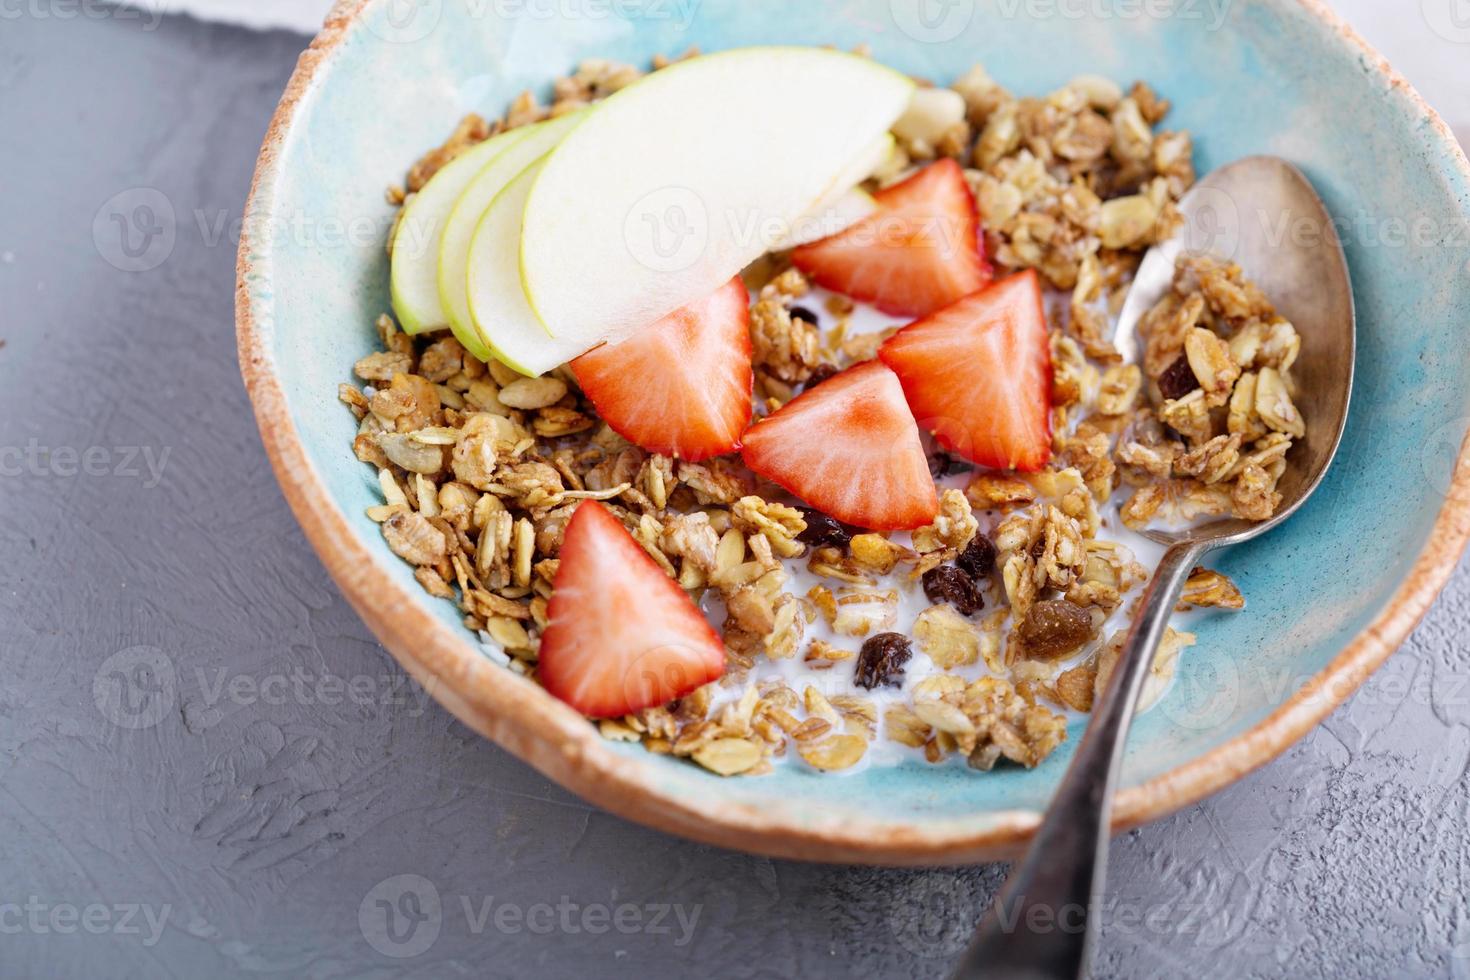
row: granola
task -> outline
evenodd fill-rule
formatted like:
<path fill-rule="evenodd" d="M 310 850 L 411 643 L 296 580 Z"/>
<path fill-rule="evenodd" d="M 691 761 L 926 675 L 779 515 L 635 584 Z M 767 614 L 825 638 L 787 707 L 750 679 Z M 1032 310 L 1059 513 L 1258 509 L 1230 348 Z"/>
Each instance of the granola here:
<path fill-rule="evenodd" d="M 1286 458 L 1294 441 L 1305 436 L 1305 422 L 1294 402 L 1291 370 L 1300 352 L 1301 338 L 1238 266 L 1209 256 L 1187 255 L 1179 260 L 1172 289 L 1143 319 L 1138 330 L 1145 345 L 1144 368 L 1149 383 L 1147 405 L 1135 411 L 1116 453 L 1135 489 L 1123 509 L 1123 521 L 1138 529 L 1157 519 L 1189 520 L 1199 516 L 1232 516 L 1251 521 L 1270 520 L 1282 499 L 1276 487 L 1288 468 Z"/>
<path fill-rule="evenodd" d="M 901 746 L 934 763 L 960 756 L 971 769 L 1039 765 L 1066 737 L 1067 712 L 1089 712 L 1116 662 L 1120 634 L 1107 628 L 1150 574 L 1119 536 L 1155 521 L 1230 515 L 1260 522 L 1275 513 L 1291 446 L 1305 435 L 1291 371 L 1302 345 L 1294 329 L 1236 266 L 1200 255 L 1181 258 L 1171 292 L 1142 321 L 1142 363 L 1123 363 L 1111 341 L 1111 324 L 1144 251 L 1176 228 L 1179 199 L 1194 182 L 1190 134 L 1160 128 L 1170 106 L 1141 81 L 1128 90 L 1105 78 L 1085 75 L 1043 98 L 1013 97 L 978 65 L 949 88 L 923 88 L 893 130 L 898 147 L 868 182 L 870 190 L 902 179 L 920 162 L 948 156 L 965 165 L 994 262 L 1004 270 L 1038 269 L 1051 288 L 1055 456 L 1049 468 L 1030 475 L 938 465 L 942 504 L 933 524 L 908 534 L 850 533 L 829 517 L 804 510 L 730 456 L 694 463 L 640 450 L 606 425 L 565 368 L 535 379 L 475 358 L 450 336 L 408 336 L 386 315 L 376 323 L 381 350 L 360 359 L 337 395 L 357 423 L 351 451 L 376 471 L 383 502 L 366 513 L 428 594 L 457 604 L 465 624 L 507 668 L 534 678 L 565 526 L 580 501 L 601 500 L 664 572 L 723 628 L 727 674 L 671 704 L 596 723 L 603 737 L 687 759 L 720 776 L 758 776 L 792 755 L 819 772 L 843 772 Z M 756 406 L 768 413 L 842 368 L 871 359 L 895 326 L 873 322 L 846 297 L 820 294 L 778 252 L 748 269 Z M 443 144 L 415 163 L 390 199 L 401 204 L 455 156 L 489 136 L 585 106 L 626 87 L 644 73 L 629 65 L 589 60 L 555 83 L 549 107 L 525 93 L 498 120 L 469 115 Z M 1189 578 L 1180 609 L 1240 610 L 1246 600 L 1224 574 L 1200 568 Z M 1153 669 L 1146 700 L 1159 698 L 1193 635 L 1171 630 Z"/>

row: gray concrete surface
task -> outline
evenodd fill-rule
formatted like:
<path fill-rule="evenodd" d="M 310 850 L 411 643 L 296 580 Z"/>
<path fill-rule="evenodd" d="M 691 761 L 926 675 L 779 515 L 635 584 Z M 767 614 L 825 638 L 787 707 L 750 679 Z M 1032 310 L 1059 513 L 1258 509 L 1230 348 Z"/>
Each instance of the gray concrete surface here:
<path fill-rule="evenodd" d="M 232 237 L 263 128 L 303 41 L 167 19 L 157 29 L 57 2 L 0 21 L 0 457 L 0 977 L 422 976 L 753 977 L 940 976 L 1003 875 L 1003 867 L 908 872 L 808 866 L 748 857 L 668 838 L 595 811 L 465 729 L 413 689 L 327 580 L 272 482 L 234 365 Z M 1099 977 L 1457 977 L 1470 975 L 1466 888 L 1470 744 L 1470 569 L 1464 568 L 1424 625 L 1362 693 L 1279 761 L 1202 805 L 1122 838 L 1115 849 Z M 177 207 L 177 242 L 167 261 L 145 273 L 116 268 L 150 261 L 146 248 L 119 255 L 115 194 L 156 187 Z"/>

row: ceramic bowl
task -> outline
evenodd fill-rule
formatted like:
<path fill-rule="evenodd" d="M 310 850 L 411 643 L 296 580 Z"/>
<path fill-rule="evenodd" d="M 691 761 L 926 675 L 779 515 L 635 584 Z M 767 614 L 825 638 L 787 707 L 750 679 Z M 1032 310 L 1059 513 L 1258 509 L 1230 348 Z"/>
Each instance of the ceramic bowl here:
<path fill-rule="evenodd" d="M 392 215 L 383 190 L 471 109 L 495 115 L 523 88 L 540 89 L 585 56 L 645 63 L 653 54 L 771 43 L 869 45 L 880 60 L 921 77 L 951 81 L 979 60 L 1013 92 L 1047 93 L 1081 72 L 1148 81 L 1175 103 L 1166 125 L 1194 132 L 1200 173 L 1254 152 L 1283 155 L 1307 172 L 1340 224 L 1356 289 L 1360 336 L 1353 412 L 1336 466 L 1308 508 L 1279 531 L 1216 560 L 1250 598 L 1248 612 L 1204 619 L 1169 698 L 1135 725 L 1114 817 L 1121 828 L 1154 819 L 1196 801 L 1273 758 L 1315 725 L 1401 643 L 1450 574 L 1470 529 L 1470 457 L 1461 451 L 1470 417 L 1469 167 L 1443 123 L 1396 73 L 1316 0 L 1062 4 L 1036 0 L 617 0 L 351 0 L 340 3 L 292 77 L 261 152 L 239 257 L 239 353 L 266 447 L 287 498 L 326 567 L 382 642 L 453 714 L 570 789 L 613 812 L 685 836 L 740 849 L 807 859 L 885 863 L 959 863 L 1013 854 L 1030 835 L 1079 734 L 1041 768 L 977 774 L 960 766 L 873 768 L 833 779 L 791 766 L 760 778 L 721 779 L 683 762 L 603 740 L 577 714 L 485 657 L 450 603 L 429 599 L 363 512 L 380 501 L 373 473 L 348 451 L 355 425 L 335 394 L 356 359 L 374 349 L 373 321 L 389 307 L 384 237 Z"/>

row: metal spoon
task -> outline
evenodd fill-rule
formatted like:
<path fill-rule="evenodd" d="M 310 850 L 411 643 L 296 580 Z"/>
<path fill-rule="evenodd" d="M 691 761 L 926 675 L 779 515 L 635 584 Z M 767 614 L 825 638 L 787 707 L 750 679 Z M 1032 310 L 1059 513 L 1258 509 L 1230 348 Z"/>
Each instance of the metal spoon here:
<path fill-rule="evenodd" d="M 1085 976 L 1098 928 L 1096 910 L 1103 893 L 1111 823 L 1111 804 L 1127 734 L 1144 681 L 1187 577 L 1206 553 L 1264 535 L 1295 514 L 1321 482 L 1335 454 L 1347 419 L 1354 370 L 1355 310 L 1346 261 L 1333 222 L 1305 176 L 1285 160 L 1253 156 L 1221 168 L 1204 179 L 1180 202 L 1186 223 L 1172 240 L 1155 246 L 1143 261 L 1120 318 L 1117 346 L 1126 360 L 1136 361 L 1138 320 L 1170 289 L 1177 256 L 1189 249 L 1236 260 L 1301 334 L 1302 350 L 1293 372 L 1308 433 L 1291 449 L 1290 467 L 1278 488 L 1284 498 L 1274 518 L 1260 524 L 1230 518 L 1181 530 L 1144 532 L 1169 547 L 1143 596 L 1113 674 L 1024 860 L 1014 868 L 954 974 L 955 978 L 1075 978 Z"/>

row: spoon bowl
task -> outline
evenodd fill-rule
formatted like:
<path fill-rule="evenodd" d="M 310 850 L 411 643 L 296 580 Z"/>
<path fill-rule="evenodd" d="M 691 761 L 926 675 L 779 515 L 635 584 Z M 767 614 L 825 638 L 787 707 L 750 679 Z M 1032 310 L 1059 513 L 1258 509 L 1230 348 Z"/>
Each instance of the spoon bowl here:
<path fill-rule="evenodd" d="M 1263 523 L 1227 518 L 1181 528 L 1144 530 L 1144 534 L 1168 547 L 1140 602 L 1107 688 L 1095 706 L 1083 738 L 1024 860 L 1014 868 L 955 973 L 956 978 L 1072 978 L 1085 976 L 1097 932 L 1096 911 L 1104 890 L 1112 801 L 1128 731 L 1145 680 L 1184 585 L 1199 560 L 1210 551 L 1254 539 L 1281 525 L 1301 508 L 1326 476 L 1344 432 L 1351 396 L 1356 345 L 1356 316 L 1346 258 L 1331 218 L 1307 178 L 1288 161 L 1256 155 L 1222 167 L 1199 182 L 1179 204 L 1185 219 L 1170 239 L 1150 249 L 1140 267 L 1120 317 L 1115 345 L 1127 362 L 1139 360 L 1138 322 L 1170 290 L 1180 256 L 1207 254 L 1239 263 L 1298 331 L 1302 344 L 1295 400 L 1305 416 L 1306 434 L 1291 447 L 1291 465 L 1277 489 L 1283 496 L 1274 516 Z"/>
<path fill-rule="evenodd" d="M 1179 203 L 1184 221 L 1173 237 L 1149 250 L 1141 264 L 1119 318 L 1114 344 L 1125 361 L 1136 362 L 1140 353 L 1137 327 L 1143 316 L 1166 295 L 1172 285 L 1177 259 L 1184 254 L 1208 254 L 1237 262 L 1298 331 L 1303 349 L 1293 371 L 1298 387 L 1294 397 L 1306 420 L 1307 436 L 1293 442 L 1290 466 L 1277 489 L 1284 497 L 1272 520 L 1257 523 L 1233 519 L 1214 521 L 1183 530 L 1149 528 L 1142 533 L 1163 544 L 1185 540 L 1210 540 L 1218 547 L 1241 543 L 1269 532 L 1294 514 L 1323 480 L 1341 442 L 1350 406 L 1356 350 L 1356 313 L 1348 266 L 1334 221 L 1306 176 L 1293 164 L 1276 156 L 1251 156 L 1223 166 L 1201 179 Z"/>

